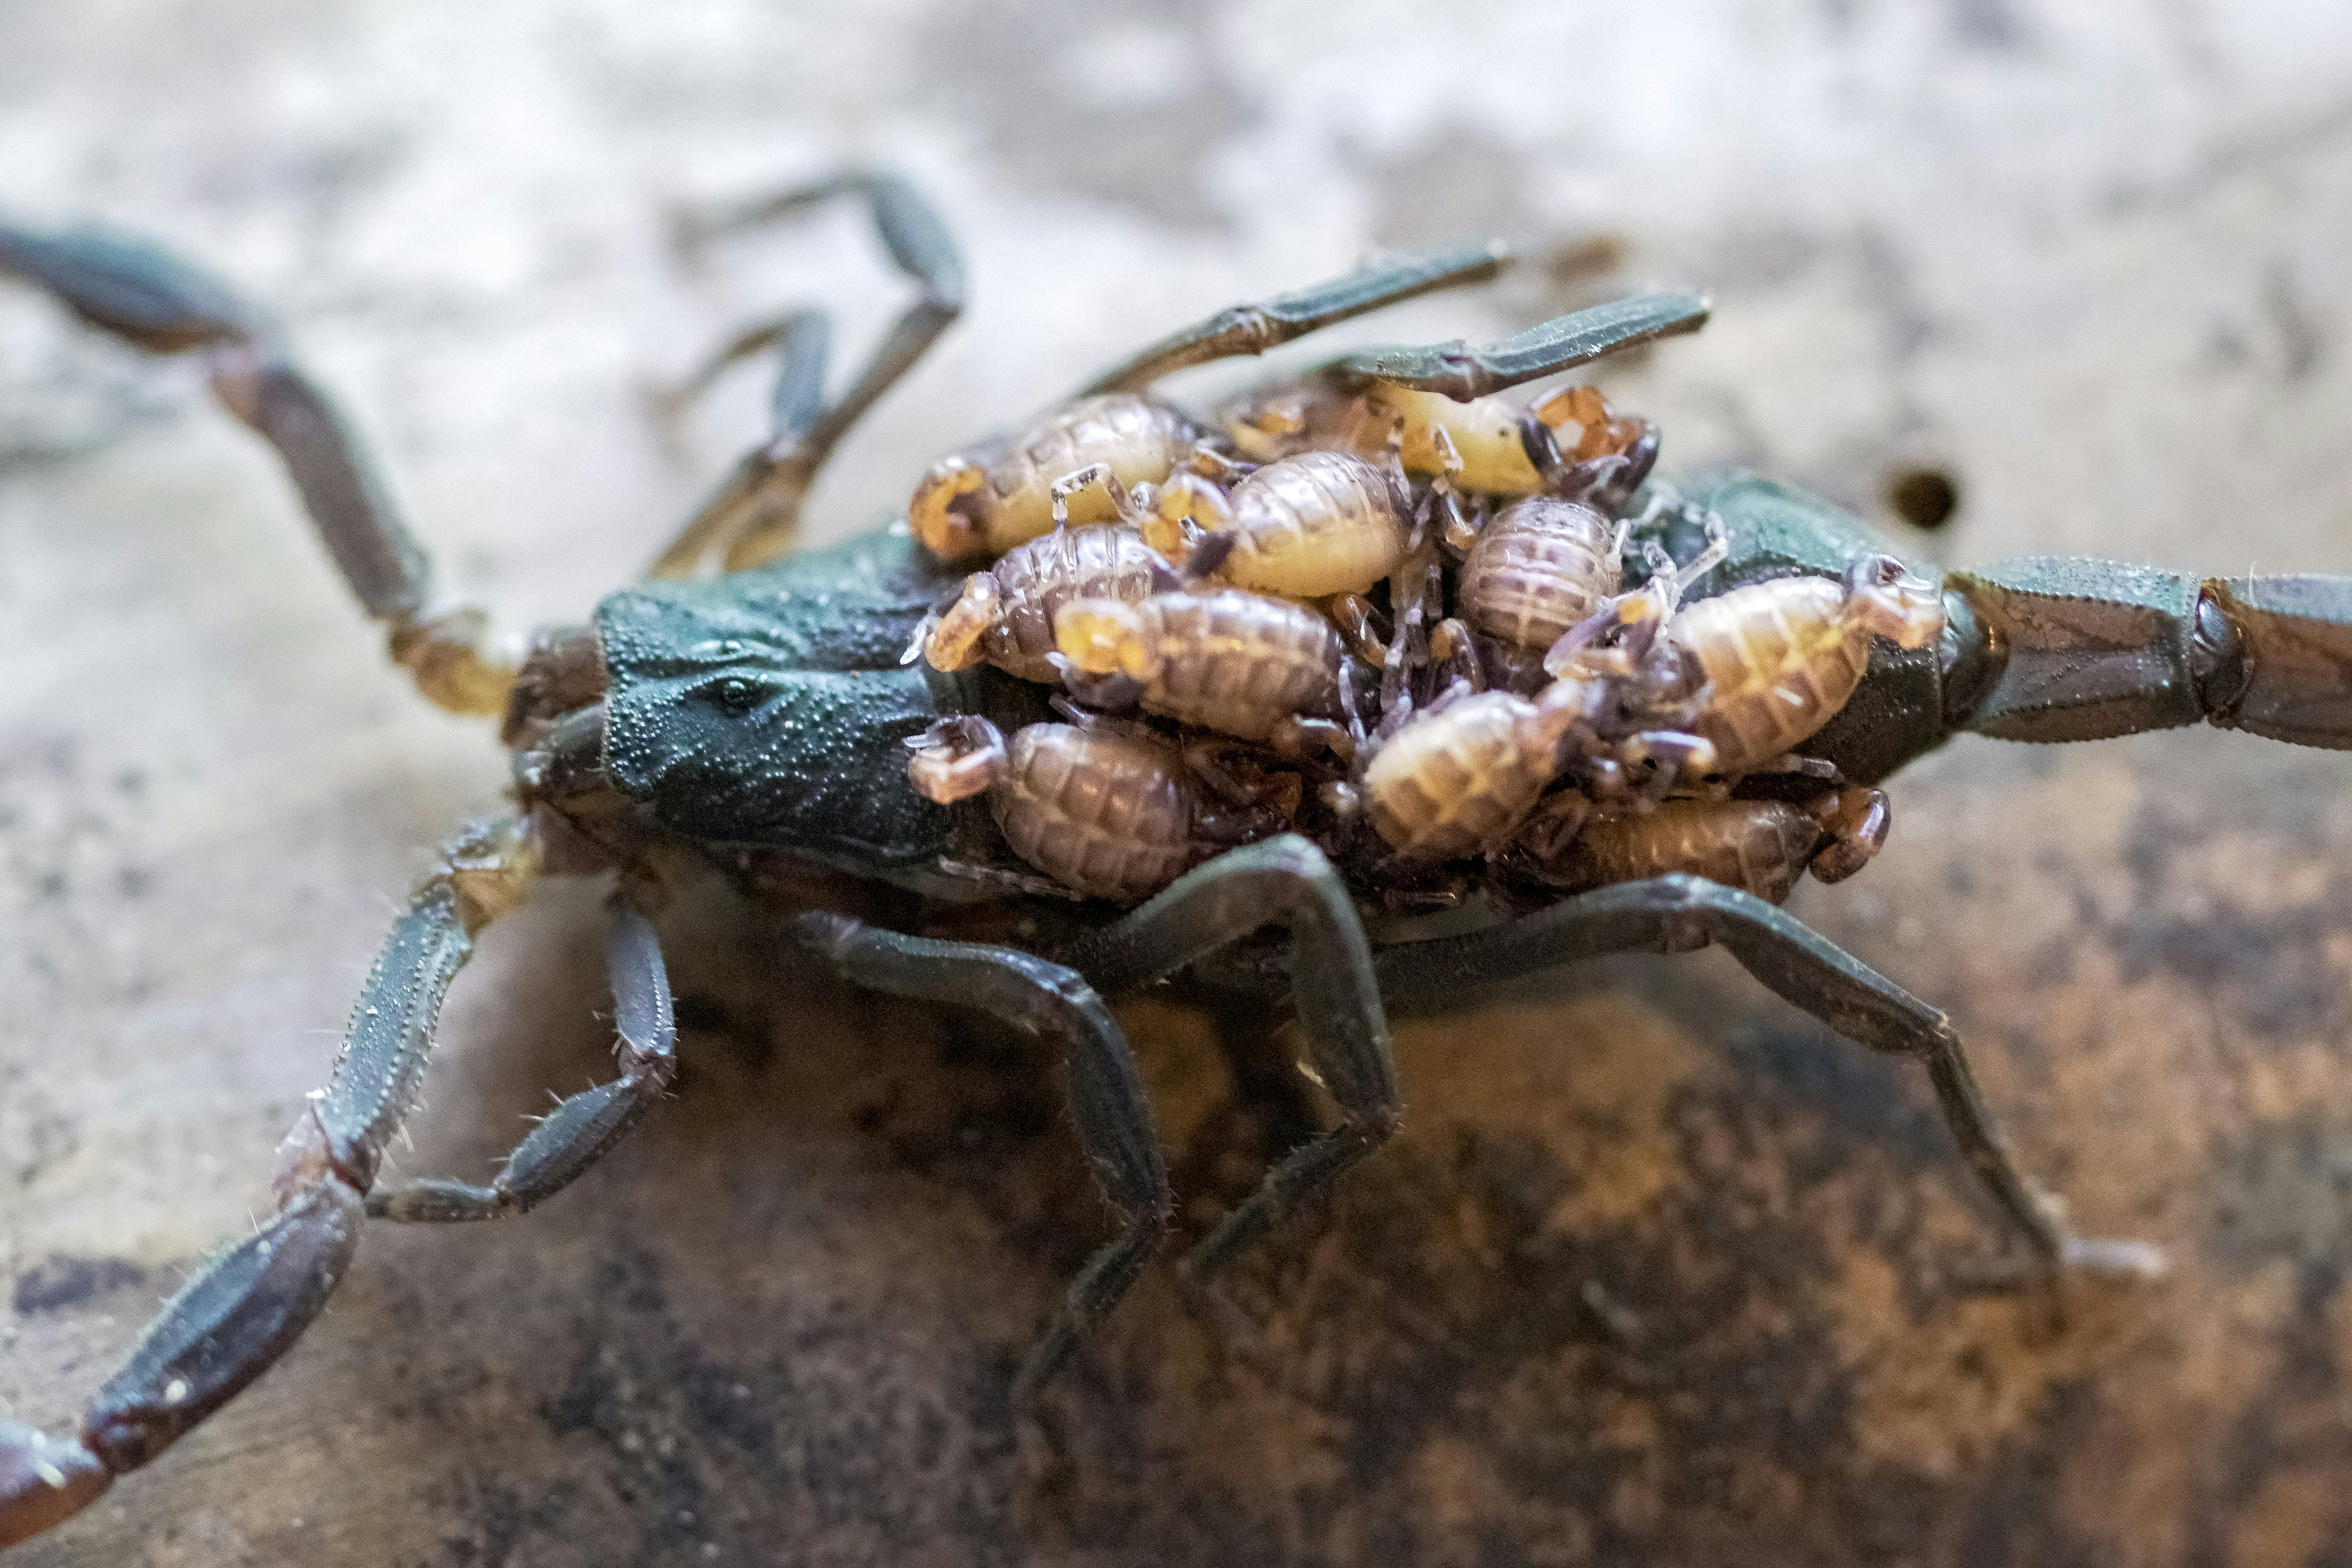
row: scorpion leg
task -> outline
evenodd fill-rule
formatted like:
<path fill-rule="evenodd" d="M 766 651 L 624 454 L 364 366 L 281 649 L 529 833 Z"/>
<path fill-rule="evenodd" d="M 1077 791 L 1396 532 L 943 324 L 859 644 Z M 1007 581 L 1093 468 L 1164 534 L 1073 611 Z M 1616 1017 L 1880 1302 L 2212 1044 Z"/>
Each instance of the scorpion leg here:
<path fill-rule="evenodd" d="M 320 536 L 365 612 L 387 626 L 391 654 L 431 700 L 457 713 L 501 712 L 516 672 L 487 649 L 488 618 L 473 608 L 428 615 L 430 565 L 342 414 L 236 291 L 194 266 L 142 239 L 87 228 L 44 235 L 0 219 L 0 269 L 43 289 L 82 321 L 152 354 L 198 352 L 206 364 L 216 400 L 276 448 Z"/>
<path fill-rule="evenodd" d="M 1400 1105 L 1385 1016 L 1367 940 L 1346 887 L 1321 851 L 1299 836 L 1286 835 L 1226 853 L 1191 872 L 1129 915 L 1075 944 L 1064 957 L 1104 993 L 1114 994 L 1156 981 L 1276 921 L 1289 925 L 1294 1001 L 1316 1073 L 1339 1107 L 1342 1124 L 1292 1150 L 1275 1164 L 1256 1191 L 1229 1212 L 1178 1264 L 1187 1289 L 1207 1292 L 1219 1273 L 1385 1141 L 1395 1128 Z"/>
<path fill-rule="evenodd" d="M 746 455 L 648 570 L 655 578 L 688 576 L 712 552 L 720 552 L 726 570 L 740 570 L 771 560 L 791 548 L 804 500 L 823 463 L 846 430 L 909 369 L 961 313 L 965 292 L 961 257 L 942 219 L 912 185 L 893 175 L 852 172 L 682 226 L 681 241 L 689 245 L 770 222 L 839 195 L 864 198 L 894 265 L 921 286 L 918 299 L 908 306 L 848 390 L 828 405 L 821 401 L 825 343 L 822 332 L 778 333 L 785 362 L 775 401 L 777 418 L 773 436 Z M 723 348 L 713 364 L 730 358 Z"/>
<path fill-rule="evenodd" d="M 423 1079 L 442 998 L 470 952 L 475 931 L 523 900 L 537 872 L 537 845 L 512 821 L 474 827 L 449 843 L 393 928 L 360 997 L 328 1086 L 314 1094 L 278 1149 L 274 1183 L 280 1206 L 251 1237 L 215 1252 L 163 1306 L 118 1372 L 99 1390 L 74 1436 L 58 1440 L 13 1424 L 0 1423 L 0 1546 L 37 1534 L 86 1507 L 119 1476 L 145 1464 L 268 1369 L 318 1316 L 355 1254 L 366 1192 Z"/>
<path fill-rule="evenodd" d="M 2019 1171 L 2010 1142 L 1977 1086 L 1950 1020 L 1785 911 L 1744 891 L 1684 874 L 1601 888 L 1488 931 L 1383 950 L 1378 963 L 1383 984 L 1399 997 L 1436 1002 L 1459 995 L 1465 986 L 1618 952 L 1688 952 L 1718 941 L 1763 984 L 1850 1040 L 1881 1052 L 1918 1057 L 1925 1061 L 1943 1114 L 1974 1172 L 2053 1274 L 2068 1266 L 2130 1277 L 2153 1277 L 2165 1268 L 2161 1253 L 2142 1243 L 2077 1237 L 2067 1229 L 2058 1203 L 2035 1189 Z"/>
<path fill-rule="evenodd" d="M 880 930 L 836 914 L 818 912 L 800 917 L 799 938 L 859 984 L 882 992 L 972 1006 L 1027 1032 L 1057 1034 L 1067 1046 L 1068 1096 L 1078 1133 L 1100 1188 L 1119 1218 L 1120 1236 L 1097 1251 L 1068 1287 L 1051 1323 L 1024 1363 L 1015 1384 L 1015 1400 L 1024 1402 L 1055 1374 L 1134 1282 L 1164 1232 L 1172 1212 L 1172 1194 L 1139 1070 L 1126 1037 L 1096 991 L 1079 973 L 1013 948 L 917 938 Z"/>
<path fill-rule="evenodd" d="M 562 1190 L 616 1144 L 665 1091 L 675 1070 L 676 1029 L 667 973 L 656 934 L 641 914 L 623 902 L 613 931 L 608 955 L 622 1072 L 618 1079 L 562 1100 L 509 1156 L 499 1177 L 488 1186 L 444 1178 L 426 1178 L 374 1186 L 366 1194 L 367 1215 L 400 1221 L 451 1222 L 488 1219 L 523 1213 Z"/>
<path fill-rule="evenodd" d="M 824 376 L 830 351 L 831 318 L 821 309 L 807 307 L 749 327 L 715 351 L 677 384 L 656 390 L 651 396 L 656 412 L 667 420 L 681 414 L 733 365 L 774 349 L 780 367 L 771 399 L 771 425 L 774 438 L 796 437 L 809 428 L 822 411 Z"/>
<path fill-rule="evenodd" d="M 1159 378 L 1185 368 L 1228 357 L 1260 354 L 1312 331 L 1369 311 L 1432 292 L 1492 279 L 1510 262 L 1507 251 L 1497 243 L 1460 248 L 1429 257 L 1379 261 L 1331 280 L 1255 303 L 1232 307 L 1154 343 L 1087 385 L 1079 395 L 1145 389 Z"/>
<path fill-rule="evenodd" d="M 1326 373 L 1345 382 L 1378 380 L 1465 402 L 1572 367 L 1643 342 L 1697 331 L 1708 319 L 1709 304 L 1701 295 L 1665 291 L 1618 300 L 1553 319 L 1511 337 L 1474 349 L 1458 340 L 1444 344 L 1376 349 L 1349 355 L 1327 368 Z"/>

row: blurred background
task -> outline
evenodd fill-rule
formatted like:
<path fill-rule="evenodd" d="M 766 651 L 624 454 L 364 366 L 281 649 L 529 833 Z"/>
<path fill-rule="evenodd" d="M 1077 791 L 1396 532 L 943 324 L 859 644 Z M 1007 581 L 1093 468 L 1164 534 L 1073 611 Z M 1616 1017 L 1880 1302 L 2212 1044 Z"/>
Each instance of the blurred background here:
<path fill-rule="evenodd" d="M 1764 994 L 1721 954 L 1598 964 L 1400 1027 L 1407 1131 L 1239 1285 L 1265 1337 L 1241 1356 L 1149 1275 L 1055 1402 L 1066 1461 L 1024 1462 L 1003 1402 L 1013 1364 L 1106 1222 L 1058 1112 L 1049 1054 L 961 1018 L 841 993 L 719 910 L 668 933 L 688 1028 L 678 1095 L 572 1193 L 509 1226 L 372 1233 L 332 1310 L 266 1382 L 22 1562 L 156 1563 L 2314 1563 L 2352 1562 L 2352 798 L 2344 759 L 2200 730 L 2053 752 L 1964 739 L 1895 781 L 1895 837 L 1868 875 L 1792 907 L 1953 1015 L 2024 1155 L 2092 1230 L 2159 1241 L 2179 1266 L 2161 1289 L 2046 1307 L 1995 1288 L 2011 1258 L 1908 1064 L 1868 1059 Z M 1528 259 L 1493 289 L 1421 302 L 1316 344 L 1491 336 L 1640 283 L 1708 289 L 1714 322 L 1601 378 L 1665 429 L 1665 468 L 1737 460 L 1811 486 L 1950 565 L 2032 552 L 2098 553 L 2196 572 L 2352 570 L 2352 11 L 2314 0 L 1723 0 L 1664 6 L 1170 0 L 408 6 L 349 0 L 0 4 L 0 206 L 40 223 L 94 217 L 168 239 L 268 302 L 373 440 L 447 589 L 519 626 L 576 618 L 637 571 L 761 422 L 755 376 L 665 434 L 643 397 L 752 315 L 821 301 L 857 353 L 904 299 L 856 212 L 833 211 L 681 260 L 671 216 L 852 163 L 900 168 L 937 198 L 966 247 L 966 318 L 840 449 L 814 501 L 814 538 L 840 537 L 890 511 L 930 458 L 1044 405 L 1137 343 L 1213 310 L 1342 271 L 1369 251 L 1499 235 Z M 351 998 L 425 846 L 499 802 L 505 764 L 489 734 L 418 700 L 336 581 L 267 456 L 205 400 L 194 366 L 147 362 L 0 292 L 0 1417 L 67 1423 L 189 1263 L 268 1202 L 268 1152 L 327 1065 Z M 562 883 L 492 935 L 455 995 L 408 1171 L 481 1172 L 546 1090 L 608 1072 L 597 887 Z M 1251 1184 L 1263 1155 L 1250 1108 L 1202 1021 L 1169 994 L 1128 1005 L 1195 1228 Z M 1171 384 L 1202 399 L 1248 368 Z"/>

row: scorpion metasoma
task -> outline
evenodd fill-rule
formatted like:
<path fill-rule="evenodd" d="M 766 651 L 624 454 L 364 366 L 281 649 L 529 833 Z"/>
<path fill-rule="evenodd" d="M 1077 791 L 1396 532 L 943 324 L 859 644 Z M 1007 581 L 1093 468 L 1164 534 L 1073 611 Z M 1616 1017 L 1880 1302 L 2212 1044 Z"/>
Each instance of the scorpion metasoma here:
<path fill-rule="evenodd" d="M 236 292 L 142 240 L 0 224 L 0 265 L 93 325 L 152 353 L 198 355 L 223 405 L 275 447 L 346 581 L 425 695 L 449 710 L 499 717 L 513 759 L 515 814 L 458 833 L 410 896 L 368 978 L 334 1068 L 280 1145 L 273 1214 L 194 1273 L 63 1436 L 0 1424 L 0 1544 L 50 1529 L 158 1454 L 268 1368 L 327 1304 L 369 1219 L 451 1222 L 515 1215 L 550 1198 L 622 1137 L 672 1080 L 676 1033 L 661 949 L 647 921 L 685 865 L 712 864 L 755 897 L 820 884 L 847 890 L 790 916 L 797 940 L 857 985 L 975 1008 L 1065 1044 L 1072 1121 L 1119 1225 L 1062 1300 L 1016 1385 L 1032 1396 L 1131 1285 L 1171 1221 L 1172 1194 L 1135 1059 L 1104 1000 L 1180 973 L 1265 996 L 1268 1024 L 1293 1011 L 1339 1121 L 1290 1151 L 1179 1263 L 1195 1292 L 1391 1135 L 1400 1106 L 1383 1007 L 1603 953 L 1723 946 L 1769 987 L 1860 1046 L 1920 1058 L 1962 1153 L 2049 1278 L 2076 1268 L 2146 1276 L 2161 1259 L 2139 1244 L 2081 1239 L 2018 1170 L 1947 1017 L 1776 907 L 1806 868 L 1832 881 L 1859 869 L 1887 832 L 1882 778 L 1959 731 L 2053 742 L 2208 721 L 2306 745 L 2352 746 L 2352 578 L 2200 578 L 2090 560 L 2026 559 L 1936 578 L 1907 568 L 1839 510 L 1765 479 L 1729 474 L 1670 489 L 1649 475 L 1660 432 L 1577 386 L 1516 408 L 1508 389 L 1705 321 L 1701 298 L 1654 293 L 1563 317 L 1498 342 L 1360 352 L 1195 419 L 1150 395 L 1169 373 L 1272 347 L 1379 306 L 1494 276 L 1507 259 L 1494 246 L 1370 265 L 1338 280 L 1225 311 L 1144 350 L 1012 438 L 970 448 L 930 470 L 902 520 L 834 547 L 788 555 L 805 491 L 837 439 L 958 316 L 965 290 L 958 250 L 925 200 L 899 179 L 858 174 L 793 191 L 703 225 L 704 239 L 835 196 L 861 200 L 918 296 L 845 393 L 825 396 L 826 319 L 805 310 L 736 340 L 693 379 L 757 351 L 781 359 L 773 434 L 740 462 L 640 584 L 504 660 L 475 612 L 432 605 L 426 563 L 336 407 Z M 488 1182 L 379 1179 L 422 1077 L 442 999 L 482 926 L 524 902 L 551 845 L 553 868 L 618 872 L 609 963 L 619 1039 L 618 1076 L 561 1101 Z M 936 935 L 977 904 L 994 908 L 998 944 Z"/>

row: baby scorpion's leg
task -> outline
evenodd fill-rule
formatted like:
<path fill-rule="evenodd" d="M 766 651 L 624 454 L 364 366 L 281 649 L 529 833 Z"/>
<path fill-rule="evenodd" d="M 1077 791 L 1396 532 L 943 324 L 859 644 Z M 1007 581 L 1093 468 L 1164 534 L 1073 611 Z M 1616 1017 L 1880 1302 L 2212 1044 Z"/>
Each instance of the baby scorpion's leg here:
<path fill-rule="evenodd" d="M 388 1142 L 399 1131 L 424 1074 L 441 1003 L 481 926 L 522 901 L 536 873 L 537 847 L 513 822 L 476 827 L 450 843 L 391 931 L 363 989 L 330 1082 L 313 1095 L 279 1148 L 275 1179 L 280 1206 L 253 1236 L 215 1253 L 163 1307 L 119 1371 L 98 1391 L 75 1436 L 58 1441 L 0 1422 L 0 1546 L 23 1540 L 75 1513 L 106 1489 L 114 1477 L 142 1467 L 269 1368 L 318 1316 L 355 1254 L 364 1199 Z"/>
<path fill-rule="evenodd" d="M 1849 1039 L 1879 1051 L 1923 1058 L 1945 1118 L 1974 1171 L 2053 1273 L 2070 1266 L 2118 1276 L 2149 1278 L 2164 1271 L 2163 1254 L 2142 1243 L 2077 1237 L 2065 1226 L 2060 1205 L 2033 1187 L 2020 1172 L 2008 1138 L 1981 1096 L 1950 1020 L 1783 910 L 1744 891 L 1690 876 L 1675 875 L 1603 888 L 1485 932 L 1383 950 L 1378 964 L 1383 984 L 1401 998 L 1438 1002 L 1458 996 L 1465 986 L 1618 952 L 1688 952 L 1718 941 L 1764 985 Z"/>
<path fill-rule="evenodd" d="M 608 965 L 614 999 L 621 1077 L 561 1100 L 509 1156 L 496 1180 L 487 1186 L 445 1178 L 425 1178 L 374 1186 L 367 1194 L 366 1211 L 370 1217 L 440 1222 L 488 1219 L 522 1213 L 562 1189 L 616 1144 L 664 1092 L 675 1070 L 676 1030 L 667 974 L 657 939 L 645 918 L 625 902 L 620 908 L 610 942 Z"/>
<path fill-rule="evenodd" d="M 1156 342 L 1087 385 L 1079 395 L 1146 389 L 1159 378 L 1185 368 L 1229 357 L 1260 354 L 1312 331 L 1363 313 L 1428 293 L 1492 279 L 1510 262 L 1507 252 L 1497 244 L 1465 247 L 1432 256 L 1378 262 L 1337 279 L 1255 303 L 1232 307 Z"/>
<path fill-rule="evenodd" d="M 1067 1091 L 1076 1126 L 1098 1184 L 1120 1220 L 1121 1235 L 1097 1251 L 1071 1282 L 1047 1331 L 1026 1358 L 1013 1388 L 1016 1401 L 1027 1400 L 1060 1369 L 1132 1284 L 1156 1247 L 1172 1212 L 1172 1194 L 1140 1073 L 1128 1040 L 1094 988 L 1077 972 L 1016 949 L 912 937 L 868 926 L 837 914 L 817 912 L 800 918 L 799 940 L 836 964 L 855 983 L 885 993 L 972 1006 L 1025 1031 L 1056 1035 L 1067 1047 Z"/>
<path fill-rule="evenodd" d="M 777 331 L 775 339 L 785 359 L 774 402 L 775 429 L 769 440 L 751 450 L 648 570 L 655 578 L 688 576 L 710 553 L 719 552 L 728 571 L 757 565 L 790 549 L 803 502 L 820 468 L 845 431 L 910 368 L 961 313 L 965 293 L 961 252 L 936 210 L 908 182 L 888 174 L 849 173 L 698 219 L 681 220 L 678 241 L 683 248 L 768 223 L 838 195 L 864 198 L 894 265 L 921 286 L 919 298 L 905 310 L 849 389 L 829 405 L 821 399 L 826 345 L 824 332 Z M 714 369 L 730 359 L 724 348 L 713 359 Z M 738 345 L 760 335 L 758 329 L 735 340 Z"/>
<path fill-rule="evenodd" d="M 1377 349 L 1349 355 L 1328 368 L 1326 374 L 1348 380 L 1380 380 L 1465 402 L 1578 365 L 1647 341 L 1695 331 L 1706 321 L 1710 308 L 1704 297 L 1668 291 L 1613 301 L 1551 320 L 1512 337 L 1473 349 L 1459 340 L 1436 345 Z"/>
<path fill-rule="evenodd" d="M 205 361 L 216 399 L 276 448 L 320 538 L 363 609 L 390 631 L 390 650 L 427 697 L 453 712 L 501 712 L 516 672 L 486 650 L 488 619 L 477 609 L 428 614 L 430 567 L 425 552 L 410 534 L 356 436 L 328 396 L 298 364 L 249 304 L 201 269 L 147 241 L 89 228 L 45 235 L 0 220 L 0 269 L 42 288 L 83 321 L 155 355 L 194 351 Z"/>
<path fill-rule="evenodd" d="M 1294 1008 L 1304 1026 L 1315 1071 L 1339 1108 L 1341 1125 L 1291 1151 L 1179 1264 L 1187 1287 L 1206 1289 L 1221 1271 L 1387 1139 L 1398 1121 L 1398 1094 L 1385 1016 L 1366 938 L 1349 893 L 1322 852 L 1301 837 L 1286 835 L 1228 852 L 1190 873 L 1120 921 L 1082 940 L 1064 956 L 1105 994 L 1114 994 L 1154 982 L 1276 921 L 1289 925 Z"/>

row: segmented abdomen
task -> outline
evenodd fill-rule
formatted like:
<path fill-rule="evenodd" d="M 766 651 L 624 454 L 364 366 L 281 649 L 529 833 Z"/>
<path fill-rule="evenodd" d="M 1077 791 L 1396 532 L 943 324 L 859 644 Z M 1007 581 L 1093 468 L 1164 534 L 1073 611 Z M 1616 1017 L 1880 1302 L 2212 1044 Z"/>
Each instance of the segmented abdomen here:
<path fill-rule="evenodd" d="M 1524 497 L 1538 489 L 1542 479 L 1527 456 L 1519 429 L 1520 409 L 1515 401 L 1497 395 L 1462 403 L 1437 393 L 1418 392 L 1391 384 L 1376 383 L 1363 396 L 1368 417 L 1357 421 L 1358 449 L 1370 458 L 1383 449 L 1391 430 L 1402 421 L 1401 463 L 1413 475 L 1444 474 L 1447 466 L 1433 432 L 1444 429 L 1461 466 L 1452 479 L 1461 489 Z"/>
<path fill-rule="evenodd" d="M 1596 887 L 1681 872 L 1738 888 L 1777 904 L 1784 900 L 1804 871 L 1822 836 L 1817 821 L 1798 807 L 1780 801 L 1674 799 L 1650 812 L 1596 817 L 1547 869 L 1577 888 Z"/>
<path fill-rule="evenodd" d="M 1153 739 L 1131 731 L 1087 730 L 1042 722 L 1021 729 L 1009 742 L 1006 767 L 989 791 L 990 809 L 1011 848 L 1035 868 L 1079 892 L 1121 903 L 1148 898 L 1215 851 L 1215 846 L 1196 841 L 1192 834 L 1197 799 L 1175 750 Z"/>
<path fill-rule="evenodd" d="M 1665 635 L 1697 656 L 1713 690 L 1693 728 L 1716 746 L 1719 773 L 1736 775 L 1790 750 L 1825 724 L 1851 698 L 1867 665 L 1870 636 L 1840 616 L 1846 595 L 1840 584 L 1818 577 L 1789 577 L 1756 584 L 1685 606 L 1667 625 Z"/>
<path fill-rule="evenodd" d="M 1402 558 L 1407 531 L 1406 507 L 1387 472 L 1354 454 L 1314 450 L 1271 464 L 1244 479 L 1230 496 L 1237 542 L 1219 575 L 1238 586 L 1294 597 L 1312 597 L 1365 590 L 1390 574 Z"/>
<path fill-rule="evenodd" d="M 1491 637 L 1520 647 L 1546 648 L 1620 589 L 1622 572 L 1614 548 L 1616 526 L 1595 509 L 1577 502 L 1538 498 L 1516 502 L 1496 516 L 1481 531 L 1461 572 L 1458 604 L 1474 626 Z"/>
<path fill-rule="evenodd" d="M 1234 589 L 1203 595 L 1166 593 L 1142 602 L 1146 643 L 1161 660 L 1140 701 L 1146 710 L 1251 741 L 1262 741 L 1286 716 L 1333 718 L 1339 711 L 1338 671 L 1342 651 L 1338 634 L 1320 615 L 1283 600 Z"/>
<path fill-rule="evenodd" d="M 1165 584 L 1166 562 L 1130 529 L 1089 526 L 1053 531 L 1017 546 L 992 567 L 1002 595 L 995 622 L 982 637 L 982 658 L 1019 679 L 1049 685 L 1059 685 L 1060 675 L 1046 657 L 1055 651 L 1054 616 L 1062 605 L 1076 597 L 1106 597 L 1133 604 L 1150 596 Z"/>
<path fill-rule="evenodd" d="M 1053 529 L 1050 489 L 1054 482 L 1093 463 L 1106 464 L 1122 488 L 1164 481 L 1190 448 L 1193 427 L 1178 411 L 1137 395 L 1120 393 L 1084 398 L 1068 405 L 1035 428 L 990 468 L 988 481 L 996 498 L 989 526 L 990 544 L 999 552 Z M 1067 501 L 1071 525 L 1109 521 L 1116 514 L 1111 498 L 1099 485 L 1073 494 Z"/>
<path fill-rule="evenodd" d="M 1536 706 L 1505 692 L 1488 690 L 1409 721 L 1385 742 L 1366 768 L 1363 794 L 1371 822 L 1382 839 L 1402 858 L 1433 862 L 1478 853 L 1517 825 L 1534 805 L 1557 770 L 1557 738 L 1538 731 Z"/>

